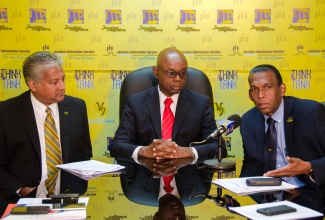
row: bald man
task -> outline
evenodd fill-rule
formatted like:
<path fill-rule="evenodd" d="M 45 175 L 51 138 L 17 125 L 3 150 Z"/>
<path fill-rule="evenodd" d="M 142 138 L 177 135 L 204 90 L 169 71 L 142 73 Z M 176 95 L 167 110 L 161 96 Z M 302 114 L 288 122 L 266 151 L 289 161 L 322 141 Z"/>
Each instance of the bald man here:
<path fill-rule="evenodd" d="M 166 48 L 159 53 L 157 60 L 157 65 L 153 67 L 153 72 L 158 81 L 158 85 L 130 96 L 122 116 L 121 121 L 110 149 L 111 155 L 115 157 L 132 158 L 136 159 L 141 157 L 161 159 L 193 157 L 194 160 L 198 158 L 213 158 L 218 155 L 218 148 L 217 139 L 212 139 L 204 144 L 193 147 L 189 147 L 190 143 L 204 140 L 209 135 L 217 130 L 213 112 L 213 108 L 210 104 L 209 98 L 191 90 L 184 88 L 185 83 L 188 75 L 187 68 L 188 66 L 186 58 L 183 53 L 174 48 Z M 174 121 L 170 138 L 164 138 L 162 124 L 166 98 L 171 98 L 170 108 L 174 117 Z M 227 155 L 226 150 L 222 147 L 222 158 Z"/>

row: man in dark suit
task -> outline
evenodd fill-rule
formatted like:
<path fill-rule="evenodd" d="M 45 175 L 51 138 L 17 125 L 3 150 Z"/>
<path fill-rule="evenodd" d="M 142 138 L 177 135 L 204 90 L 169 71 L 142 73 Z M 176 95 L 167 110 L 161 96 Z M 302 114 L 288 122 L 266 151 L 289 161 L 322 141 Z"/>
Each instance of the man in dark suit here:
<path fill-rule="evenodd" d="M 62 158 L 62 163 L 76 162 L 78 161 L 89 160 L 92 155 L 92 150 L 89 131 L 86 105 L 84 101 L 80 99 L 65 95 L 65 86 L 64 82 L 65 76 L 62 66 L 63 62 L 59 56 L 48 52 L 38 52 L 31 55 L 24 61 L 23 72 L 25 80 L 30 90 L 16 97 L 7 100 L 0 103 L 0 197 L 1 206 L 0 217 L 8 203 L 16 203 L 20 197 L 46 197 L 48 192 L 45 186 L 45 181 L 48 177 L 47 171 L 44 123 L 46 115 L 45 110 L 48 106 L 51 110 L 58 132 Z M 64 171 L 59 172 L 55 188 L 55 193 L 66 192 L 83 194 L 87 189 L 87 182 L 75 176 Z"/>
<path fill-rule="evenodd" d="M 281 177 L 284 181 L 298 186 L 292 201 L 323 213 L 325 212 L 325 177 L 324 173 L 325 167 L 325 107 L 320 103 L 310 100 L 304 100 L 289 96 L 285 96 L 286 88 L 279 71 L 273 66 L 269 65 L 260 65 L 253 68 L 249 74 L 248 81 L 250 86 L 249 91 L 249 96 L 256 106 L 243 115 L 240 130 L 242 138 L 244 151 L 244 158 L 241 176 L 243 177 L 261 175 L 272 177 Z M 266 161 L 267 153 L 263 151 L 267 126 L 266 120 L 270 117 L 275 120 L 276 136 L 276 144 L 274 169 L 266 169 L 269 165 Z M 256 164 L 262 164 L 262 166 L 256 166 Z"/>
<path fill-rule="evenodd" d="M 158 54 L 157 65 L 153 67 L 154 76 L 158 79 L 159 85 L 130 96 L 124 111 L 121 121 L 110 149 L 111 155 L 115 157 L 136 158 L 140 156 L 159 159 L 170 158 L 198 157 L 213 158 L 218 155 L 218 151 L 217 140 L 215 139 L 198 146 L 189 148 L 190 143 L 203 140 L 216 130 L 216 125 L 214 117 L 213 110 L 208 97 L 204 96 L 184 87 L 187 75 L 187 61 L 185 57 L 181 52 L 174 48 L 166 48 Z M 172 98 L 171 110 L 175 118 L 172 133 L 172 138 L 167 140 L 162 140 L 162 119 L 164 104 L 164 100 L 168 97 Z M 222 147 L 222 158 L 227 155 L 226 150 Z"/>

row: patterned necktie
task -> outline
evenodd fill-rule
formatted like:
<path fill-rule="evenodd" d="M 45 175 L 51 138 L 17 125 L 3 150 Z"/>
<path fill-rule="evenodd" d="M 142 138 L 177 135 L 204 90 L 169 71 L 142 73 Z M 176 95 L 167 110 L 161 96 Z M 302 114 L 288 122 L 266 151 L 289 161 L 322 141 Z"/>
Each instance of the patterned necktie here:
<path fill-rule="evenodd" d="M 165 108 L 163 113 L 162 124 L 162 139 L 167 140 L 172 138 L 172 133 L 174 121 L 174 116 L 170 108 L 170 106 L 173 101 L 171 98 L 166 98 L 164 102 L 165 106 Z"/>
<path fill-rule="evenodd" d="M 275 126 L 275 122 L 277 122 L 270 117 L 267 120 L 268 128 L 265 137 L 264 156 L 263 160 L 264 168 L 264 172 L 265 172 L 276 169 L 276 165 L 277 145 L 277 134 Z"/>
<path fill-rule="evenodd" d="M 173 101 L 171 98 L 166 98 L 164 102 L 165 106 L 164 113 L 163 111 L 162 128 L 162 139 L 167 140 L 172 138 L 172 133 L 174 121 L 174 116 L 170 108 L 170 106 Z M 164 184 L 164 188 L 167 193 L 168 193 L 172 192 L 173 188 L 170 185 L 171 180 L 173 179 L 174 175 L 169 175 L 171 176 L 164 176 L 163 178 Z"/>
<path fill-rule="evenodd" d="M 170 184 L 172 180 L 174 177 L 174 175 L 169 175 L 171 176 L 165 176 L 163 177 L 164 185 L 164 189 L 167 193 L 171 193 L 173 189 Z"/>
<path fill-rule="evenodd" d="M 62 164 L 62 159 L 59 140 L 55 122 L 52 116 L 52 112 L 50 108 L 48 107 L 47 106 L 46 112 L 47 114 L 44 125 L 44 132 L 46 148 L 47 173 L 48 177 L 45 182 L 46 188 L 48 192 L 48 196 L 52 196 L 54 193 L 54 189 L 55 187 L 58 174 L 58 168 L 55 166 L 58 164 Z"/>

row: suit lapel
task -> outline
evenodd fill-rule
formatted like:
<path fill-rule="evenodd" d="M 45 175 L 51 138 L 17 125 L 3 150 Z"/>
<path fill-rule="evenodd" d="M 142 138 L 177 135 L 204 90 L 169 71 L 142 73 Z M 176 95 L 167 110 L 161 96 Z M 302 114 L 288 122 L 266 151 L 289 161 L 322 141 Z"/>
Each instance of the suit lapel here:
<path fill-rule="evenodd" d="M 258 158 L 263 158 L 264 147 L 265 131 L 265 120 L 264 115 L 257 111 L 257 114 L 259 114 L 258 120 L 255 121 L 256 145 L 256 149 L 258 154 Z"/>
<path fill-rule="evenodd" d="M 65 98 L 64 100 L 58 103 L 59 112 L 60 126 L 60 131 L 61 147 L 63 162 L 63 163 L 67 163 L 68 162 L 69 154 L 69 148 L 70 126 L 70 122 L 69 107 L 67 102 Z"/>
<path fill-rule="evenodd" d="M 153 123 L 154 129 L 158 138 L 160 138 L 162 137 L 161 130 L 161 117 L 160 112 L 159 97 L 157 85 L 149 91 L 149 95 L 147 99 L 146 100 L 147 107 L 149 111 L 151 119 Z"/>
<path fill-rule="evenodd" d="M 30 97 L 30 93 L 28 90 L 23 96 L 22 104 L 22 108 L 21 117 L 24 124 L 27 132 L 32 142 L 39 159 L 41 162 L 41 155 L 39 135 L 38 133 L 36 121 L 34 112 Z"/>
<path fill-rule="evenodd" d="M 284 96 L 283 102 L 284 100 L 284 117 L 283 115 L 284 125 L 285 135 L 286 145 L 287 151 L 289 156 L 295 156 L 295 154 L 293 146 L 293 131 L 295 115 L 291 113 L 293 111 L 293 107 L 291 101 L 285 97 Z"/>
<path fill-rule="evenodd" d="M 175 119 L 174 123 L 172 139 L 174 140 L 177 133 L 186 115 L 191 103 L 190 102 L 190 98 L 188 94 L 187 90 L 183 89 L 180 93 L 177 104 L 176 111 Z"/>

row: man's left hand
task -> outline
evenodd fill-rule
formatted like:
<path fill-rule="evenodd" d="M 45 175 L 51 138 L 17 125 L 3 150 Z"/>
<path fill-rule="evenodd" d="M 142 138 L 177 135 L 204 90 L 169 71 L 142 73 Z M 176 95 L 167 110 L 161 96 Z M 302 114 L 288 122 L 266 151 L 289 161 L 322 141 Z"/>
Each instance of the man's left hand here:
<path fill-rule="evenodd" d="M 289 163 L 289 164 L 281 168 L 275 170 L 269 171 L 264 174 L 264 176 L 273 177 L 283 177 L 283 176 L 287 177 L 291 177 L 303 174 L 309 174 L 309 173 L 312 168 L 310 162 L 307 162 L 302 160 L 298 158 L 290 157 L 286 157 L 286 159 Z"/>

